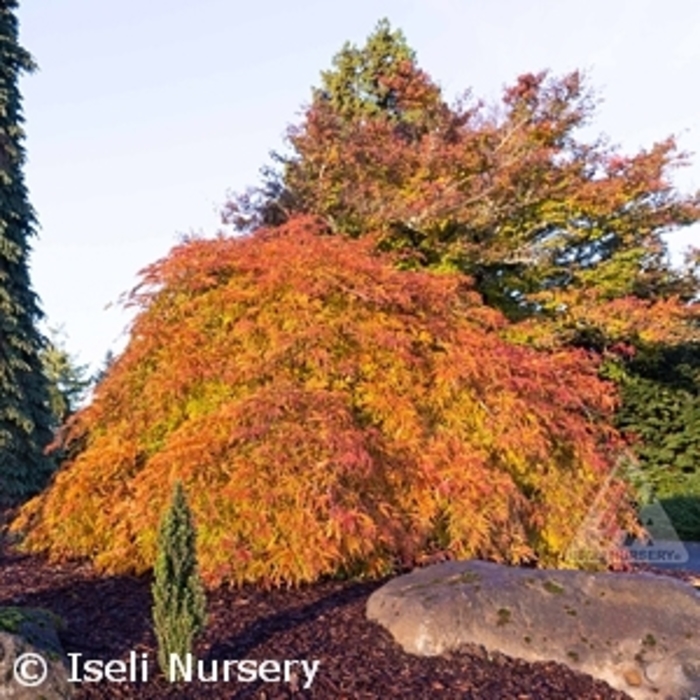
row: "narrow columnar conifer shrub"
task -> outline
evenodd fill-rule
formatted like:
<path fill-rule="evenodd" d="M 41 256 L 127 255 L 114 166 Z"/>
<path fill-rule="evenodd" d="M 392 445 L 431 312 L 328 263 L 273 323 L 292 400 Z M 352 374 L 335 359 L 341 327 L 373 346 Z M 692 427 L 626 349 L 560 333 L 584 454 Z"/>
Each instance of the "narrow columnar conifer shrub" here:
<path fill-rule="evenodd" d="M 161 520 L 158 535 L 158 552 L 154 569 L 153 598 L 153 619 L 158 645 L 158 663 L 164 674 L 168 674 L 170 654 L 177 654 L 183 661 L 188 653 L 192 653 L 194 640 L 199 632 L 203 630 L 206 620 L 206 599 L 202 582 L 199 577 L 196 555 L 196 534 L 181 482 L 175 484 L 171 505 Z"/>

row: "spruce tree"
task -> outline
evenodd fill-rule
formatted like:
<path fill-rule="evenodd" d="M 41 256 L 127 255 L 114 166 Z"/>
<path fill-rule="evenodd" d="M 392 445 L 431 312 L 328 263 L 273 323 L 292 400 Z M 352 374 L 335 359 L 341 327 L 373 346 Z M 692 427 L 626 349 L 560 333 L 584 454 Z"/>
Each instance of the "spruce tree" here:
<path fill-rule="evenodd" d="M 154 603 L 152 611 L 155 630 L 158 643 L 158 662 L 163 673 L 168 676 L 170 654 L 177 654 L 184 664 L 186 654 L 191 653 L 195 637 L 204 627 L 206 619 L 206 599 L 203 586 L 199 576 L 196 555 L 196 535 L 182 485 L 178 480 L 175 487 L 170 507 L 163 517 L 158 534 L 158 553 L 154 571 L 154 582 L 152 588 Z"/>
<path fill-rule="evenodd" d="M 29 273 L 29 240 L 35 233 L 36 217 L 29 202 L 22 169 L 24 161 L 21 97 L 18 84 L 21 71 L 32 72 L 36 67 L 32 57 L 18 44 L 18 21 L 15 15 L 17 0 L 0 0 L 0 506 L 16 504 L 41 490 L 53 470 L 53 463 L 43 452 L 52 438 L 48 380 L 44 374 L 40 355 L 46 342 L 36 326 L 42 316 L 37 295 L 32 290 Z"/>

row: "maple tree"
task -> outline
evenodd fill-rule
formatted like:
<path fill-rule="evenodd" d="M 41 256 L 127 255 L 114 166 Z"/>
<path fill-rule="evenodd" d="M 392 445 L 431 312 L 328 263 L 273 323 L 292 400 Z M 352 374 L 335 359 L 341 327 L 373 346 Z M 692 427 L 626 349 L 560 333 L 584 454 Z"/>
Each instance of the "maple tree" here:
<path fill-rule="evenodd" d="M 334 60 L 334 69 L 322 73 L 322 88 L 315 89 L 302 123 L 288 128 L 289 157 L 276 156 L 282 169 L 267 168 L 264 186 L 232 199 L 224 209 L 224 219 L 244 229 L 261 223 L 278 224 L 297 211 L 322 216 L 335 232 L 353 236 L 380 231 L 380 247 L 404 250 L 413 265 L 459 269 L 472 276 L 486 301 L 517 319 L 533 314 L 570 325 L 569 313 L 601 308 L 613 298 L 674 299 L 680 309 L 698 292 L 698 280 L 687 269 L 680 272 L 670 267 L 664 235 L 700 220 L 700 194 L 682 195 L 670 184 L 671 171 L 689 162 L 671 137 L 627 157 L 601 137 L 588 142 L 577 138 L 581 128 L 591 122 L 596 100 L 579 71 L 555 78 L 545 72 L 521 75 L 503 94 L 500 104 L 488 105 L 467 95 L 448 108 L 439 88 L 419 66 L 403 35 L 382 21 L 361 50 L 347 44 Z"/>
<path fill-rule="evenodd" d="M 382 21 L 362 49 L 346 44 L 314 92 L 303 122 L 288 131 L 292 154 L 265 171 L 264 182 L 228 203 L 224 217 L 249 235 L 243 238 L 191 239 L 148 268 L 129 301 L 140 308 L 128 347 L 101 379 L 92 404 L 71 417 L 56 442 L 66 458 L 50 489 L 23 508 L 12 529 L 25 535 L 23 547 L 55 557 L 90 556 L 104 572 L 145 571 L 155 562 L 157 514 L 176 480 L 185 483 L 198 527 L 199 564 L 208 586 L 224 581 L 296 584 L 336 573 L 387 574 L 399 563 L 413 565 L 435 553 L 564 566 L 576 531 L 604 484 L 609 526 L 635 529 L 633 493 L 614 468 L 627 446 L 617 427 L 643 424 L 628 417 L 643 391 L 628 390 L 624 421 L 616 388 L 640 368 L 628 359 L 655 346 L 693 342 L 697 337 L 697 252 L 681 272 L 670 267 L 663 235 L 700 220 L 700 195 L 683 196 L 670 185 L 670 171 L 687 161 L 671 138 L 626 157 L 602 138 L 584 143 L 577 134 L 593 115 L 594 100 L 578 71 L 555 79 L 546 73 L 521 75 L 495 107 L 465 97 L 448 107 L 437 84 L 419 66 L 403 35 Z"/>
<path fill-rule="evenodd" d="M 439 126 L 450 113 L 442 101 L 439 89 L 424 72 L 416 68 L 416 56 L 400 30 L 392 30 L 387 20 L 381 20 L 362 49 L 346 44 L 333 60 L 334 69 L 322 73 L 322 88 L 313 90 L 315 108 L 308 111 L 308 134 L 301 128 L 290 127 L 290 142 L 297 153 L 305 152 L 301 157 L 286 158 L 273 151 L 273 159 L 283 165 L 283 173 L 270 166 L 263 167 L 264 181 L 261 187 L 252 187 L 226 204 L 223 214 L 224 220 L 250 232 L 261 225 L 279 225 L 294 213 L 311 212 L 325 215 L 331 225 L 336 226 L 335 217 L 355 233 L 359 224 L 364 232 L 374 230 L 368 218 L 350 223 L 352 216 L 340 202 L 350 185 L 338 169 L 342 145 L 354 139 L 354 126 L 370 127 L 380 120 L 404 141 L 414 141 Z M 321 139 L 307 151 L 301 144 L 301 140 L 314 144 L 317 138 Z M 372 168 L 368 160 L 361 165 Z"/>
<path fill-rule="evenodd" d="M 700 341 L 698 251 L 690 252 L 682 269 L 671 267 L 665 236 L 700 221 L 700 193 L 685 196 L 672 187 L 672 172 L 690 161 L 670 137 L 636 153 L 624 154 L 603 136 L 584 140 L 580 133 L 595 117 L 596 97 L 578 70 L 562 76 L 525 73 L 504 90 L 498 104 L 487 104 L 468 93 L 448 107 L 437 84 L 420 68 L 402 33 L 381 22 L 362 47 L 344 46 L 314 92 L 301 122 L 288 128 L 289 156 L 277 156 L 277 168 L 266 168 L 263 186 L 231 199 L 223 212 L 225 220 L 244 230 L 261 222 L 278 225 L 297 212 L 320 215 L 335 234 L 356 237 L 374 233 L 379 248 L 400 251 L 402 267 L 459 270 L 470 276 L 487 304 L 503 310 L 513 322 L 501 331 L 507 340 L 545 349 L 573 346 L 595 351 L 603 360 L 664 345 L 679 346 Z M 615 377 L 626 404 L 624 425 L 646 425 L 644 402 L 633 398 L 634 363 Z M 665 464 L 642 457 L 664 433 L 643 428 L 648 447 L 635 443 L 653 482 L 663 482 Z M 688 400 L 679 394 L 671 402 L 686 405 Z"/>
<path fill-rule="evenodd" d="M 83 444 L 58 473 L 50 489 L 27 504 L 11 527 L 24 535 L 23 548 L 47 552 L 53 558 L 93 556 L 97 566 L 108 572 L 144 571 L 154 564 L 158 518 L 177 479 L 185 485 L 197 527 L 199 567 L 207 586 L 224 581 L 295 584 L 332 574 L 386 575 L 397 563 L 412 564 L 437 551 L 456 557 L 479 555 L 513 563 L 531 560 L 547 565 L 563 565 L 570 541 L 601 480 L 608 476 L 623 445 L 609 423 L 615 405 L 614 386 L 598 378 L 595 358 L 581 349 L 535 350 L 503 341 L 497 332 L 508 323 L 501 313 L 484 305 L 464 274 L 396 270 L 396 256 L 378 253 L 372 236 L 353 241 L 333 235 L 327 226 L 313 217 L 294 218 L 284 225 L 241 238 L 191 239 L 148 268 L 128 301 L 139 308 L 129 344 L 96 389 L 93 402 L 68 421 L 63 440 Z M 630 523 L 633 516 L 623 488 L 613 506 L 619 522 Z"/>

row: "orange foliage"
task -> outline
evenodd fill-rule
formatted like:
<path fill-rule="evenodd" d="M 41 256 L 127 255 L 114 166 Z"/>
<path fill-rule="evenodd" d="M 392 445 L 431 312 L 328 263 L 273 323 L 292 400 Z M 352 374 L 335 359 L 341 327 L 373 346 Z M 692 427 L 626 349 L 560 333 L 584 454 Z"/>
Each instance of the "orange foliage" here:
<path fill-rule="evenodd" d="M 83 445 L 57 475 L 50 489 L 24 506 L 12 529 L 25 533 L 24 547 L 55 557 L 91 557 L 104 572 L 144 571 L 154 564 L 157 524 L 176 480 L 182 480 L 197 525 L 200 569 L 210 587 L 225 581 L 296 585 L 345 570 L 384 575 L 399 561 L 409 564 L 437 549 L 459 557 L 478 555 L 515 563 L 533 557 L 546 566 L 561 562 L 599 484 L 611 471 L 621 443 L 608 422 L 616 402 L 610 385 L 597 377 L 595 361 L 582 350 L 539 351 L 505 342 L 498 334 L 507 326 L 502 314 L 483 305 L 465 275 L 396 271 L 393 259 L 377 254 L 371 237 L 353 241 L 329 233 L 317 220 L 303 217 L 247 237 L 188 241 L 145 270 L 129 301 L 140 309 L 128 348 L 108 372 L 91 405 L 78 413 L 68 428 L 66 443 Z"/>
<path fill-rule="evenodd" d="M 561 344 L 587 344 L 584 338 L 595 339 L 590 345 L 602 352 L 621 343 L 648 346 L 692 342 L 698 338 L 698 320 L 700 316 L 700 305 L 686 303 L 677 297 L 646 299 L 630 296 L 607 300 L 596 288 L 557 294 L 561 307 L 558 313 L 550 317 L 529 318 L 506 328 L 503 337 L 513 342 L 523 342 L 539 348 L 551 348 Z"/>
<path fill-rule="evenodd" d="M 359 236 L 375 230 L 381 249 L 402 250 L 413 266 L 458 269 L 472 276 L 486 303 L 505 311 L 512 320 L 539 314 L 558 314 L 562 307 L 579 316 L 588 314 L 594 294 L 602 301 L 623 298 L 678 298 L 677 311 L 698 294 L 698 278 L 691 273 L 692 259 L 683 271 L 670 268 L 664 236 L 700 221 L 700 192 L 686 196 L 672 187 L 671 172 L 689 162 L 670 137 L 632 155 L 623 155 L 602 137 L 586 143 L 578 132 L 594 116 L 595 98 L 578 71 L 558 77 L 543 73 L 521 75 L 494 106 L 467 98 L 448 108 L 437 85 L 414 63 L 385 60 L 392 71 L 400 64 L 399 75 L 379 73 L 376 80 L 390 83 L 395 108 L 379 109 L 373 100 L 366 109 L 340 109 L 361 99 L 345 84 L 342 69 L 328 72 L 323 90 L 316 90 L 302 122 L 288 130 L 291 157 L 281 157 L 282 171 L 267 170 L 265 188 L 231 201 L 224 211 L 224 219 L 241 227 L 256 221 L 277 222 L 299 212 L 323 217 L 333 232 Z M 688 324 L 674 310 L 674 333 L 688 331 Z"/>

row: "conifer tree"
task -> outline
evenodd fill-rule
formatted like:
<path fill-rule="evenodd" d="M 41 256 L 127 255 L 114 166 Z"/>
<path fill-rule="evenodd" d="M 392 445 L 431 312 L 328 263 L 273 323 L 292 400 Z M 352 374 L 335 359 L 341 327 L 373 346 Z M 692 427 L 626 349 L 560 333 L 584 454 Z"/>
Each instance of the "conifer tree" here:
<path fill-rule="evenodd" d="M 35 214 L 29 202 L 22 169 L 24 158 L 21 100 L 18 82 L 20 71 L 32 72 L 36 66 L 31 56 L 18 44 L 18 21 L 15 15 L 17 0 L 0 0 L 0 506 L 19 502 L 42 489 L 53 469 L 53 463 L 44 453 L 44 448 L 52 439 L 48 381 L 43 371 L 40 355 L 46 342 L 36 326 L 42 316 L 37 295 L 31 289 L 28 260 L 30 251 L 29 239 L 35 234 Z"/>
<path fill-rule="evenodd" d="M 76 359 L 67 349 L 62 328 L 48 328 L 48 336 L 46 344 L 41 353 L 41 358 L 45 373 L 49 381 L 50 404 L 53 417 L 53 429 L 58 430 L 63 424 L 77 409 L 86 396 L 89 389 L 93 383 L 93 379 L 87 376 L 88 366 L 84 364 L 79 364 Z"/>
<path fill-rule="evenodd" d="M 192 652 L 193 639 L 204 628 L 206 617 L 206 600 L 203 585 L 199 577 L 196 555 L 196 535 L 182 485 L 179 480 L 175 486 L 171 506 L 162 519 L 158 535 L 158 553 L 154 571 L 155 578 L 152 590 L 154 600 L 153 617 L 158 646 L 158 662 L 163 673 L 168 675 L 170 654 L 176 654 L 184 661 L 187 654 Z"/>

